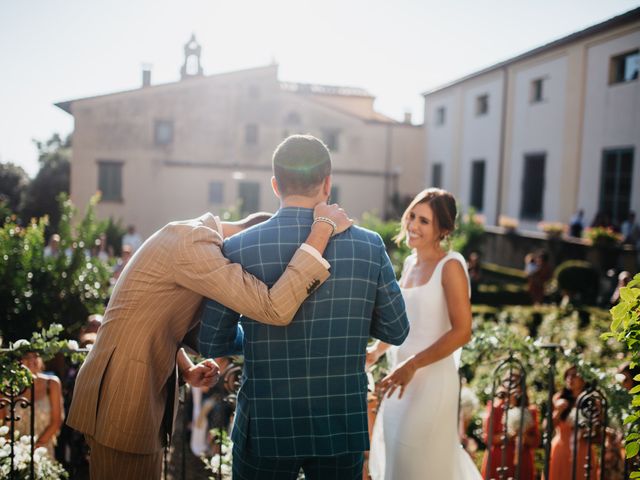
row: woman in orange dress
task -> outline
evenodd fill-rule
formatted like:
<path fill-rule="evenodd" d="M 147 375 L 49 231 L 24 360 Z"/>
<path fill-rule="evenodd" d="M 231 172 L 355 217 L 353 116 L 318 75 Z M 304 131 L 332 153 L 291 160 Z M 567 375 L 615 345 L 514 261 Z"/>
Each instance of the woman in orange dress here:
<path fill-rule="evenodd" d="M 536 476 L 534 460 L 534 450 L 540 444 L 539 416 L 537 407 L 529 404 L 528 397 L 525 390 L 524 406 L 525 410 L 524 429 L 522 437 L 523 442 L 520 467 L 520 480 L 534 480 Z M 498 468 L 502 467 L 502 454 L 504 417 L 506 400 L 500 400 L 494 404 L 493 428 L 492 435 L 489 437 L 489 430 L 491 410 L 491 402 L 488 403 L 484 425 L 484 441 L 490 446 L 491 459 L 490 479 L 501 478 L 498 473 Z M 505 466 L 507 470 L 504 478 L 514 478 L 516 473 L 518 461 L 517 449 L 519 416 L 516 412 L 520 405 L 520 390 L 519 388 L 509 397 L 510 410 L 509 414 L 513 421 L 508 421 L 507 433 L 508 439 L 505 455 Z M 485 450 L 482 467 L 482 477 L 486 478 L 489 456 L 489 450 Z M 519 385 L 521 378 L 517 375 L 512 375 L 512 384 Z M 514 424 L 515 422 L 516 428 L 509 427 Z"/>
<path fill-rule="evenodd" d="M 555 429 L 555 434 L 552 440 L 551 445 L 549 471 L 549 480 L 572 480 L 574 430 L 573 425 L 575 418 L 575 408 L 578 397 L 585 391 L 586 383 L 579 375 L 576 367 L 572 366 L 565 371 L 564 376 L 565 385 L 562 391 L 555 394 L 553 401 L 553 421 Z M 588 441 L 579 434 L 577 458 L 576 480 L 583 480 L 585 476 L 585 464 L 587 460 L 588 446 Z M 591 468 L 590 479 L 597 480 L 597 457 L 594 440 L 591 449 Z"/>

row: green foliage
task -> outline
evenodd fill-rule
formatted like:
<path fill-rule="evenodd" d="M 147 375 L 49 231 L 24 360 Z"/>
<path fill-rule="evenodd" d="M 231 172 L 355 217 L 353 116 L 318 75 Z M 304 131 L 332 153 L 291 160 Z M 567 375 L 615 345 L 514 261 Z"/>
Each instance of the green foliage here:
<path fill-rule="evenodd" d="M 599 272 L 588 262 L 577 260 L 571 260 L 564 262 L 557 267 L 554 273 L 558 287 L 563 294 L 568 295 L 573 303 L 583 303 L 594 304 L 597 299 L 599 284 Z"/>
<path fill-rule="evenodd" d="M 118 257 L 121 256 L 122 250 L 122 239 L 126 231 L 125 227 L 121 225 L 121 220 L 114 221 L 110 216 L 105 227 L 105 232 L 107 241 L 107 245 L 113 248 L 113 254 Z"/>
<path fill-rule="evenodd" d="M 611 332 L 602 336 L 606 340 L 613 338 L 625 346 L 631 355 L 631 368 L 640 364 L 640 274 L 637 274 L 626 287 L 620 289 L 620 302 L 610 310 L 611 316 Z M 637 385 L 629 392 L 633 395 L 632 404 L 632 410 L 625 420 L 625 424 L 628 425 L 628 434 L 626 438 L 625 446 L 628 458 L 636 456 L 640 448 L 640 383 L 640 374 L 633 378 Z M 640 470 L 638 470 L 636 476 L 640 478 Z"/>
<path fill-rule="evenodd" d="M 8 209 L 15 212 L 18 211 L 22 203 L 24 193 L 29 184 L 29 177 L 23 168 L 12 163 L 0 163 L 0 200 L 4 200 Z"/>
<path fill-rule="evenodd" d="M 63 140 L 58 134 L 54 134 L 48 141 L 44 142 L 35 141 L 39 154 L 40 169 L 36 176 L 31 182 L 25 194 L 24 205 L 19 214 L 25 224 L 32 218 L 37 218 L 48 215 L 50 224 L 53 229 L 57 229 L 58 222 L 62 213 L 56 200 L 61 192 L 69 192 L 70 180 L 70 168 L 71 140 L 70 136 Z"/>
<path fill-rule="evenodd" d="M 562 372 L 570 366 L 576 366 L 580 374 L 587 382 L 597 386 L 606 396 L 609 402 L 609 416 L 620 425 L 631 403 L 628 394 L 615 379 L 616 368 L 619 363 L 621 348 L 613 342 L 599 342 L 600 335 L 607 330 L 606 312 L 594 308 L 582 310 L 572 308 L 546 307 L 509 307 L 498 310 L 482 306 L 474 306 L 474 330 L 471 342 L 463 350 L 462 371 L 471 382 L 471 386 L 484 403 L 490 398 L 493 372 L 499 362 L 511 354 L 522 362 L 527 372 L 528 393 L 531 402 L 547 408 L 547 377 L 549 366 L 549 353 L 541 346 L 547 344 L 558 344 L 556 386 L 562 385 Z"/>
<path fill-rule="evenodd" d="M 59 323 L 64 326 L 68 334 L 72 334 L 86 319 L 90 313 L 102 313 L 108 292 L 110 273 L 102 262 L 95 258 L 88 258 L 86 250 L 104 230 L 106 224 L 96 221 L 94 210 L 98 197 L 92 199 L 84 217 L 73 227 L 76 209 L 63 193 L 59 199 L 61 215 L 58 232 L 61 238 L 60 253 L 56 256 L 44 257 L 46 217 L 22 227 L 11 220 L 0 229 L 0 316 L 3 336 L 10 341 L 25 338 L 33 332 L 53 323 Z"/>
<path fill-rule="evenodd" d="M 400 275 L 405 260 L 410 251 L 404 242 L 399 245 L 394 241 L 394 237 L 400 232 L 400 222 L 391 220 L 385 221 L 371 213 L 364 213 L 361 220 L 360 226 L 376 232 L 381 236 L 395 270 L 397 276 Z"/>
<path fill-rule="evenodd" d="M 460 252 L 466 257 L 473 251 L 477 251 L 480 248 L 484 232 L 484 227 L 480 219 L 475 213 L 474 209 L 470 209 L 469 213 L 464 215 L 458 215 L 456 219 L 456 226 L 455 230 L 451 236 L 451 245 L 454 250 Z"/>
<path fill-rule="evenodd" d="M 617 245 L 621 242 L 622 238 L 620 234 L 616 232 L 610 227 L 592 227 L 584 230 L 583 237 L 587 239 L 595 246 L 613 247 Z"/>

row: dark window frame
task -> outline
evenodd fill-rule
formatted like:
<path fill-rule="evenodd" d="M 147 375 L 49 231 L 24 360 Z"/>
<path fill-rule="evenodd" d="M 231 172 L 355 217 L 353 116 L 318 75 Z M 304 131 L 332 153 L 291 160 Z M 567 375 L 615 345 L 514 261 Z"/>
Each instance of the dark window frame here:
<path fill-rule="evenodd" d="M 609 63 L 609 85 L 613 85 L 624 84 L 638 80 L 640 73 L 640 49 L 636 48 L 637 49 L 630 50 L 623 53 L 612 56 Z M 626 71 L 627 65 L 627 57 L 637 56 L 638 58 L 637 62 L 638 66 L 635 70 L 635 75 L 633 75 L 628 80 Z"/>
<path fill-rule="evenodd" d="M 215 205 L 219 205 L 224 203 L 224 182 L 218 180 L 214 180 L 209 182 L 208 187 L 208 200 L 209 204 Z"/>
<path fill-rule="evenodd" d="M 445 125 L 446 121 L 446 111 L 447 111 L 445 106 L 440 106 L 436 108 L 435 113 L 435 125 L 437 126 L 441 126 Z"/>
<path fill-rule="evenodd" d="M 444 167 L 442 162 L 433 162 L 431 170 L 431 186 L 435 188 L 442 188 L 443 180 Z"/>
<path fill-rule="evenodd" d="M 475 114 L 477 117 L 484 116 L 488 115 L 489 111 L 489 93 L 479 95 L 476 97 Z"/>
<path fill-rule="evenodd" d="M 175 130 L 174 125 L 174 121 L 169 119 L 156 119 L 154 122 L 154 144 L 161 147 L 165 146 L 172 145 L 174 141 L 174 134 Z M 168 127 L 168 135 L 165 136 L 162 129 Z"/>
<path fill-rule="evenodd" d="M 469 205 L 472 207 L 478 212 L 484 212 L 484 202 L 486 179 L 486 159 L 476 159 L 471 162 L 470 188 Z M 481 173 L 481 181 L 475 176 Z M 476 167 L 482 167 L 477 170 Z"/>
<path fill-rule="evenodd" d="M 531 152 L 524 154 L 521 187 L 520 212 L 520 219 L 525 220 L 533 220 L 540 221 L 544 216 L 544 200 L 546 184 L 546 176 L 547 152 Z M 535 178 L 539 173 L 539 185 L 532 184 L 530 179 Z M 541 165 L 536 165 L 534 162 L 541 159 Z M 538 198 L 533 198 L 534 194 Z"/>
<path fill-rule="evenodd" d="M 97 187 L 101 194 L 100 202 L 108 202 L 121 203 L 124 201 L 123 194 L 123 172 L 124 162 L 119 160 L 97 160 Z"/>
<path fill-rule="evenodd" d="M 610 215 L 611 221 L 618 224 L 626 220 L 628 213 L 631 209 L 631 201 L 633 194 L 633 174 L 635 150 L 633 146 L 626 146 L 624 147 L 616 147 L 606 148 L 602 150 L 598 206 L 600 210 Z M 607 157 L 610 155 L 616 155 L 616 165 L 613 178 L 614 186 L 614 192 L 610 195 L 614 198 L 613 203 L 613 208 L 609 209 L 607 205 L 607 192 L 605 192 L 607 180 Z M 629 189 L 626 205 L 623 205 L 624 201 L 620 198 L 621 179 L 622 157 L 626 154 L 630 154 L 629 179 L 628 177 Z"/>
<path fill-rule="evenodd" d="M 531 79 L 530 103 L 534 104 L 541 103 L 545 101 L 545 86 L 547 79 L 546 77 L 538 77 L 532 80 Z"/>

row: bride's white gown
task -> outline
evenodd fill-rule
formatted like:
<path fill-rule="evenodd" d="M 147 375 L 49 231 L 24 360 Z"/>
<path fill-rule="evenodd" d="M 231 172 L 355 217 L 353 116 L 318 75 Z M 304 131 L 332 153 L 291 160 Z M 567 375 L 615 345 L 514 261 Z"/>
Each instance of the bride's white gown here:
<path fill-rule="evenodd" d="M 426 367 L 419 369 L 405 390 L 402 400 L 398 398 L 398 389 L 391 398 L 383 399 L 373 430 L 369 462 L 369 470 L 373 480 L 481 480 L 481 476 L 471 459 L 461 446 L 458 433 L 458 402 L 459 382 L 455 354 Z M 387 354 L 392 366 L 423 350 L 436 341 L 451 328 L 441 277 L 443 266 L 448 261 L 460 261 L 466 273 L 465 259 L 457 252 L 449 252 L 437 265 L 430 280 L 426 284 L 402 290 L 411 329 L 408 337 L 401 346 L 389 349 Z M 405 264 L 405 270 L 417 259 L 412 254 Z"/>

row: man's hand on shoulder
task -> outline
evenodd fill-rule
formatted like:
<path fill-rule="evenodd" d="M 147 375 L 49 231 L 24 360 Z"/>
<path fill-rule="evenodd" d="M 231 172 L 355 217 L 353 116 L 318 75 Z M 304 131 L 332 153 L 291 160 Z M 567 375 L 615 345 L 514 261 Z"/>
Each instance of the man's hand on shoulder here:
<path fill-rule="evenodd" d="M 219 368 L 215 361 L 208 359 L 192 366 L 182 373 L 183 378 L 185 382 L 194 387 L 211 387 L 218 381 L 219 373 Z"/>
<path fill-rule="evenodd" d="M 314 218 L 323 217 L 327 218 L 333 221 L 336 225 L 335 231 L 333 233 L 334 235 L 345 231 L 353 225 L 353 220 L 349 218 L 344 209 L 340 208 L 338 204 L 333 204 L 329 205 L 324 202 L 320 202 L 314 209 Z"/>

